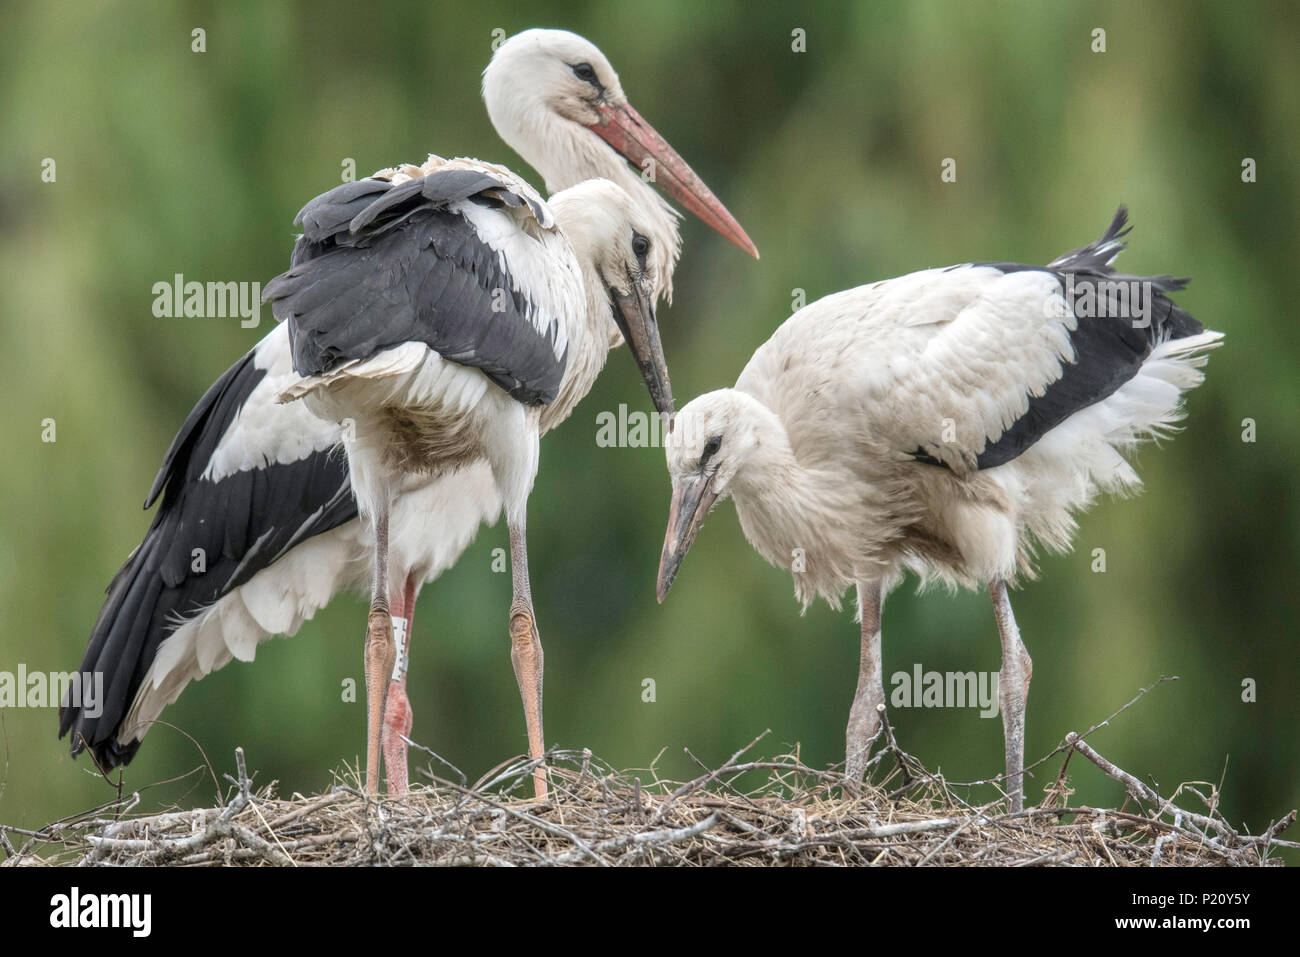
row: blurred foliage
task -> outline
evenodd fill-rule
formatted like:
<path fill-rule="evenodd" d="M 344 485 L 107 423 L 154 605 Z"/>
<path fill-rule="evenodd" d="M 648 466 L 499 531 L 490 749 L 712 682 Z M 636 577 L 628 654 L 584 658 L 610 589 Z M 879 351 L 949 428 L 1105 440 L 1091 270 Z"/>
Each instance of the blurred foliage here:
<path fill-rule="evenodd" d="M 1295 294 L 1300 7 L 1280 4 L 945 2 L 821 5 L 541 3 L 392 3 L 363 11 L 352 3 L 29 3 L 9 6 L 1 39 L 0 380 L 5 414 L 0 420 L 0 670 L 75 668 L 109 579 L 149 524 L 137 508 L 172 435 L 205 387 L 269 328 L 242 329 L 236 319 L 155 319 L 152 284 L 172 278 L 265 281 L 286 267 L 297 207 L 338 180 L 343 159 L 355 158 L 359 174 L 430 153 L 487 157 L 532 174 L 494 135 L 477 92 L 495 28 L 570 27 L 603 47 L 633 100 L 733 210 L 763 252 L 758 264 L 688 220 L 674 306 L 661 314 L 678 400 L 732 382 L 751 353 L 787 315 L 796 287 L 809 297 L 920 268 L 985 258 L 1040 262 L 1098 236 L 1121 201 L 1135 222 L 1125 269 L 1194 277 L 1179 303 L 1228 337 L 1190 401 L 1186 432 L 1138 458 L 1149 492 L 1136 500 L 1100 503 L 1083 519 L 1074 554 L 1044 559 L 1041 578 L 1014 597 L 1034 666 L 1026 755 L 1036 757 L 1106 715 L 1161 674 L 1178 674 L 1092 741 L 1109 758 L 1168 789 L 1181 780 L 1223 781 L 1227 817 L 1262 829 L 1300 794 L 1296 657 L 1300 350 Z M 798 742 L 809 764 L 837 762 L 856 677 L 857 626 L 821 604 L 800 618 L 787 573 L 767 566 L 747 545 L 728 504 L 709 521 L 664 607 L 652 587 L 669 497 L 661 450 L 597 448 L 596 413 L 648 402 L 624 351 L 569 422 L 546 440 L 530 517 L 535 595 L 547 657 L 547 742 L 590 747 L 619 767 L 659 762 L 665 773 L 691 773 L 683 748 L 714 762 L 770 726 L 770 748 Z M 225 771 L 236 743 L 284 792 L 317 790 L 364 749 L 364 705 L 340 703 L 340 682 L 361 676 L 364 604 L 344 595 L 291 639 L 263 645 L 255 665 L 234 664 L 188 689 L 151 734 L 125 778 L 130 789 L 175 776 L 209 760 Z M 491 550 L 506 543 L 504 526 L 484 530 L 457 566 L 420 597 L 410 680 L 417 738 L 475 776 L 526 745 L 506 640 L 509 577 L 491 573 Z M 105 799 L 112 791 L 56 740 L 54 710 L 4 710 L 0 820 L 30 827 Z M 997 669 L 1000 650 L 985 596 L 916 595 L 908 586 L 892 594 L 885 610 L 884 671 Z M 895 710 L 901 741 L 957 781 L 995 774 L 1001 766 L 1001 724 L 968 710 Z M 207 774 L 150 790 L 148 801 L 210 802 Z M 1117 803 L 1117 786 L 1075 763 L 1078 802 Z M 957 159 L 958 183 L 940 183 L 941 158 Z M 1241 183 L 1244 156 L 1258 160 L 1258 183 Z M 192 28 L 207 29 L 207 53 L 190 52 Z M 41 183 L 42 158 L 57 160 L 57 183 Z M 1090 52 L 1091 30 L 1107 30 L 1107 53 Z M 791 52 L 792 28 L 807 30 L 807 53 Z M 1245 677 L 1258 681 L 1258 703 L 1241 703 Z M 57 443 L 39 441 L 44 418 L 57 420 Z M 1091 572 L 1092 549 L 1106 549 L 1107 573 Z M 1240 440 L 1245 417 L 1257 421 L 1258 442 Z M 640 700 L 644 677 L 657 681 L 657 702 Z"/>

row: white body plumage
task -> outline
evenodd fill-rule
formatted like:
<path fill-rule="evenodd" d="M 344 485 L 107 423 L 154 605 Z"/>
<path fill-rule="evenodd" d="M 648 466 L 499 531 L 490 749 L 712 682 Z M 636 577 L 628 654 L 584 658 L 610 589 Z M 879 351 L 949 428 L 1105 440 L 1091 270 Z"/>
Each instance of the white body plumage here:
<path fill-rule="evenodd" d="M 926 270 L 828 296 L 796 312 L 756 351 L 733 387 L 705 394 L 684 406 L 665 444 L 673 494 L 657 587 L 662 602 L 710 507 L 722 497 L 733 497 L 746 538 L 766 560 L 790 570 L 804 608 L 819 595 L 837 605 L 848 586 L 856 586 L 862 634 L 859 680 L 846 733 L 846 785 L 856 789 L 884 706 L 880 648 L 882 600 L 909 568 L 925 582 L 988 587 L 1003 648 L 998 691 L 1006 744 L 1006 788 L 1013 812 L 1021 808 L 1025 705 L 1032 668 L 1012 613 L 1006 588 L 1019 577 L 1032 575 L 1035 546 L 1064 552 L 1074 538 L 1076 514 L 1100 492 L 1133 493 L 1141 483 L 1125 456 L 1139 441 L 1165 434 L 1182 415 L 1181 396 L 1201 382 L 1205 353 L 1221 341 L 1165 296 L 1186 284 L 1179 279 L 1117 275 L 1111 265 L 1122 246 L 1126 213 L 1121 209 L 1101 239 L 1041 267 L 989 262 Z"/>
<path fill-rule="evenodd" d="M 1100 400 L 1076 411 L 1014 459 L 995 468 L 976 469 L 976 456 L 1014 423 L 1075 358 L 1069 332 L 1078 325 L 1053 274 L 1026 270 L 1005 274 L 993 266 L 966 266 L 920 272 L 826 296 L 793 314 L 755 354 L 739 377 L 731 401 L 748 406 L 755 400 L 775 416 L 754 415 L 766 467 L 788 469 L 780 489 L 802 507 L 773 503 L 762 470 L 741 469 L 731 487 L 743 529 L 754 547 L 771 562 L 789 569 L 793 553 L 804 558 L 806 570 L 794 576 L 797 595 L 806 604 L 819 594 L 834 602 L 848 586 L 909 568 L 926 580 L 965 585 L 1031 573 L 1034 540 L 1056 553 L 1069 549 L 1076 526 L 1073 515 L 1101 492 L 1133 493 L 1142 483 L 1124 456 L 1141 440 L 1164 434 L 1180 416 L 1180 395 L 1201 382 L 1205 354 L 1222 336 L 1210 331 L 1157 343 L 1134 376 Z M 944 467 L 918 464 L 911 452 L 919 449 L 940 460 Z"/>

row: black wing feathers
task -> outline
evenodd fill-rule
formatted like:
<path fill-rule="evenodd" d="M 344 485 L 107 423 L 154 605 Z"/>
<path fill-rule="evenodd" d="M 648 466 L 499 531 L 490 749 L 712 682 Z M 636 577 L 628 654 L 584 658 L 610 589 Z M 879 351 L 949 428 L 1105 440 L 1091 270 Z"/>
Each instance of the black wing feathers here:
<path fill-rule="evenodd" d="M 291 268 L 334 246 L 334 236 L 341 232 L 346 233 L 351 220 L 392 185 L 383 180 L 368 178 L 339 186 L 314 198 L 301 209 L 293 222 L 303 227 L 303 233 L 296 245 L 291 260 Z"/>
<path fill-rule="evenodd" d="M 488 205 L 523 205 L 526 200 L 487 174 L 457 168 L 394 185 L 379 180 L 363 190 L 356 183 L 336 188 L 310 202 L 299 215 L 306 227 L 293 267 L 267 284 L 264 297 L 271 301 L 275 318 L 289 322 L 295 370 L 304 376 L 325 373 L 343 361 L 368 358 L 406 342 L 422 342 L 448 360 L 477 368 L 522 403 L 549 403 L 559 391 L 565 358 L 556 356 L 554 337 L 538 331 L 533 321 L 537 311 L 508 273 L 503 257 L 482 241 L 469 220 L 445 207 L 465 199 Z"/>
<path fill-rule="evenodd" d="M 82 674 L 103 673 L 104 699 L 101 713 L 92 718 L 83 707 L 60 709 L 60 737 L 72 731 L 72 754 L 89 746 L 99 766 L 106 769 L 131 761 L 139 742 L 119 746 L 116 734 L 163 642 L 177 625 L 252 578 L 295 544 L 357 517 L 344 454 L 337 447 L 289 464 L 269 464 L 236 473 L 214 482 L 201 476 L 234 417 L 263 377 L 250 352 L 225 373 L 196 405 L 168 451 L 149 498 L 151 504 L 162 492 L 162 502 L 144 539 L 111 582 L 80 667 Z M 195 571 L 195 549 L 202 549 L 205 571 Z"/>
<path fill-rule="evenodd" d="M 178 482 L 194 481 L 205 469 L 223 434 L 247 398 L 264 376 L 264 371 L 256 368 L 251 350 L 224 373 L 205 393 L 189 414 L 167 451 L 143 507 L 149 509 L 168 482 L 179 476 Z"/>
<path fill-rule="evenodd" d="M 1166 276 L 1144 277 L 1117 273 L 1111 264 L 1125 245 L 1123 240 L 1129 231 L 1126 209 L 1121 206 L 1104 235 L 1094 242 L 1063 255 L 1045 267 L 1000 262 L 975 264 L 995 267 L 1003 272 L 1038 271 L 1054 274 L 1064 290 L 1073 290 L 1074 304 L 1083 301 L 1115 303 L 1109 291 L 1123 284 L 1131 307 L 1124 316 L 1109 308 L 1075 309 L 1077 326 L 1069 335 L 1075 354 L 1074 361 L 1063 365 L 1062 376 L 1048 386 L 1040 396 L 1029 396 L 1027 411 L 976 458 L 979 469 L 992 468 L 1010 462 L 1071 415 L 1111 395 L 1136 374 L 1158 342 L 1202 333 L 1203 325 L 1168 299 L 1168 294 L 1183 289 L 1189 281 Z M 1135 315 L 1134 303 L 1149 308 L 1149 316 Z M 914 457 L 931 464 L 941 463 L 922 452 Z"/>
<path fill-rule="evenodd" d="M 977 458 L 978 469 L 992 468 L 1013 460 L 1072 414 L 1110 395 L 1135 374 L 1151 350 L 1150 342 L 1126 320 L 1079 319 L 1078 327 L 1070 336 L 1075 352 L 1075 362 L 1065 365 L 1061 378 L 1050 384 L 1041 396 L 1030 397 L 1027 411 L 1008 428 L 996 441 L 989 443 Z"/>

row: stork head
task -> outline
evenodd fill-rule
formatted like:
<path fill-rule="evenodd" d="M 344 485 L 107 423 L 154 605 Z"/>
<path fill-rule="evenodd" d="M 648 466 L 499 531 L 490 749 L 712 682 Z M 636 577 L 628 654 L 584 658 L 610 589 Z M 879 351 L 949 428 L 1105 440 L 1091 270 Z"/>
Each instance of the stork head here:
<path fill-rule="evenodd" d="M 699 396 L 686 405 L 676 417 L 665 441 L 667 463 L 672 485 L 672 501 L 658 575 L 657 595 L 660 602 L 664 600 L 682 562 L 706 516 L 716 502 L 728 495 L 764 445 L 764 433 L 771 425 L 772 413 L 755 398 L 733 389 L 722 389 Z"/>
<path fill-rule="evenodd" d="M 483 75 L 483 95 L 492 121 L 505 140 L 526 132 L 526 126 L 541 121 L 543 113 L 552 113 L 585 128 L 602 123 L 602 108 L 612 103 L 627 103 L 618 76 L 601 51 L 586 39 L 568 31 L 534 28 L 512 36 L 497 49 Z"/>
<path fill-rule="evenodd" d="M 653 240 L 644 205 L 617 184 L 605 179 L 592 179 L 555 194 L 548 202 L 571 245 L 583 270 L 591 310 L 603 313 L 606 301 L 611 322 L 598 327 L 596 334 L 608 336 L 611 347 L 626 338 L 659 413 L 673 413 L 671 388 L 656 319 L 655 304 L 661 291 L 661 278 L 672 254 Z"/>
<path fill-rule="evenodd" d="M 596 46 L 580 36 L 563 30 L 531 29 L 511 37 L 497 49 L 483 76 L 483 95 L 491 121 L 501 138 L 542 174 L 550 191 L 563 189 L 594 176 L 614 180 L 630 192 L 652 195 L 645 183 L 646 178 L 746 252 L 758 257 L 757 249 L 734 218 L 681 157 L 630 105 L 615 70 Z M 671 267 L 680 244 L 672 212 L 659 199 L 651 213 L 656 241 L 669 247 L 668 272 L 661 280 L 664 294 L 670 295 Z"/>

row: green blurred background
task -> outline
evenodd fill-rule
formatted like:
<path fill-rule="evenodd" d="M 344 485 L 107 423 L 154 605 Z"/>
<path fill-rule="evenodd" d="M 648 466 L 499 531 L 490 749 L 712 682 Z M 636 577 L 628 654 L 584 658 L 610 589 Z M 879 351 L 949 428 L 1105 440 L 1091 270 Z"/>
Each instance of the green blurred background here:
<path fill-rule="evenodd" d="M 1226 816 L 1257 830 L 1296 805 L 1300 789 L 1296 655 L 1300 346 L 1293 277 L 1299 260 L 1300 10 L 1294 4 L 962 2 L 817 6 L 657 3 L 491 3 L 31 3 L 9 6 L 1 42 L 0 445 L 0 671 L 75 669 L 109 579 L 149 525 L 139 506 L 172 435 L 208 384 L 270 328 L 242 329 L 237 319 L 155 319 L 152 284 L 172 279 L 266 281 L 287 266 L 298 206 L 339 181 L 341 161 L 354 157 L 359 174 L 435 152 L 495 159 L 539 180 L 493 133 L 477 92 L 494 34 L 540 25 L 575 29 L 605 50 L 631 99 L 735 212 L 763 253 L 756 264 L 691 219 L 663 332 L 678 401 L 733 381 L 749 355 L 789 313 L 794 288 L 809 297 L 922 268 L 985 258 L 1041 262 L 1098 236 L 1123 201 L 1135 225 L 1124 269 L 1194 277 L 1179 303 L 1228 338 L 1190 399 L 1186 432 L 1137 459 L 1149 491 L 1137 500 L 1101 502 L 1083 519 L 1074 554 L 1042 561 L 1042 578 L 1013 599 L 1034 667 L 1026 756 L 1036 757 L 1105 716 L 1163 673 L 1180 675 L 1091 739 L 1100 752 L 1169 792 L 1182 780 L 1223 781 Z M 763 754 L 798 745 L 809 764 L 841 761 L 859 639 L 850 615 L 817 604 L 801 618 L 788 573 L 767 566 L 747 545 L 729 504 L 710 518 L 665 606 L 656 606 L 653 585 L 669 494 L 661 450 L 597 448 L 596 414 L 648 401 L 624 351 L 567 424 L 547 438 L 529 519 L 534 591 L 546 655 L 547 744 L 590 748 L 618 767 L 645 767 L 661 750 L 664 775 L 694 773 L 683 747 L 715 763 L 768 727 Z M 222 772 L 236 747 L 285 793 L 319 789 L 364 750 L 364 705 L 341 703 L 340 682 L 361 676 L 364 603 L 344 595 L 300 631 L 192 686 L 162 717 L 194 737 L 157 725 L 125 775 L 128 789 L 173 777 L 203 763 L 196 742 Z M 490 568 L 506 529 L 498 524 L 420 597 L 411 664 L 414 736 L 475 776 L 527 745 L 505 632 L 510 580 Z M 55 738 L 55 710 L 4 710 L 0 822 L 31 827 L 110 798 L 113 791 Z M 884 672 L 997 670 L 1000 648 L 985 595 L 917 594 L 907 585 L 885 607 Z M 894 710 L 901 744 L 957 781 L 993 775 L 1001 768 L 1002 726 L 970 709 Z M 212 802 L 207 774 L 147 791 L 146 806 Z M 1074 762 L 1075 802 L 1116 804 L 1123 794 L 1092 767 Z M 958 183 L 940 183 L 942 158 L 957 159 Z M 192 28 L 206 29 L 207 53 L 190 52 Z M 1246 156 L 1258 161 L 1258 183 L 1240 180 Z M 1107 53 L 1091 53 L 1093 28 L 1106 29 Z M 44 418 L 57 420 L 57 443 L 39 440 Z M 57 160 L 57 183 L 41 182 L 43 158 Z M 807 53 L 791 52 L 792 29 L 806 29 Z M 1091 572 L 1092 549 L 1106 549 L 1107 572 Z M 1256 679 L 1258 702 L 1242 703 L 1244 678 Z M 645 677 L 656 679 L 657 701 L 641 701 Z M 1257 442 L 1240 438 L 1246 417 L 1257 422 Z M 1026 790 L 1040 794 L 1057 764 Z"/>

